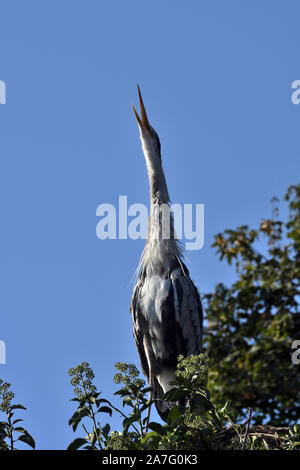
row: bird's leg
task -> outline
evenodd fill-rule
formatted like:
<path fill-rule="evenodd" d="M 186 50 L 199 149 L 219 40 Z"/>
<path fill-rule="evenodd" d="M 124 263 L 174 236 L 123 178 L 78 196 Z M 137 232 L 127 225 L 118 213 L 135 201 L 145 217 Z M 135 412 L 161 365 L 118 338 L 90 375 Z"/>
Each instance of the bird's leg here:
<path fill-rule="evenodd" d="M 153 393 L 152 390 L 149 393 L 149 405 L 147 415 L 146 426 L 145 430 L 145 434 L 149 433 L 148 432 L 148 426 L 150 421 L 150 417 L 152 402 Z"/>

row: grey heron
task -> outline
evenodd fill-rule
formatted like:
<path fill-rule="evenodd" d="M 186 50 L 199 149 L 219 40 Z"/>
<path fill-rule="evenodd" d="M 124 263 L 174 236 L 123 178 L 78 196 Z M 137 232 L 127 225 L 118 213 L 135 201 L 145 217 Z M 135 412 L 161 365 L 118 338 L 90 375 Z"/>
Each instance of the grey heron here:
<path fill-rule="evenodd" d="M 183 250 L 175 235 L 174 228 L 174 221 L 164 208 L 170 207 L 170 200 L 166 181 L 162 165 L 160 138 L 149 122 L 143 102 L 140 90 L 138 85 L 141 118 L 132 106 L 138 125 L 147 169 L 150 187 L 150 211 L 147 240 L 141 259 L 138 278 L 134 289 L 130 307 L 133 323 L 133 332 L 143 371 L 153 391 L 156 408 L 161 418 L 165 421 L 171 408 L 170 404 L 162 399 L 164 394 L 173 386 L 168 383 L 175 379 L 175 373 L 178 355 L 184 355 L 199 354 L 202 350 L 202 332 L 203 314 L 201 300 L 197 289 L 189 276 L 189 272 L 183 261 Z M 162 226 L 169 226 L 169 237 L 164 237 Z"/>

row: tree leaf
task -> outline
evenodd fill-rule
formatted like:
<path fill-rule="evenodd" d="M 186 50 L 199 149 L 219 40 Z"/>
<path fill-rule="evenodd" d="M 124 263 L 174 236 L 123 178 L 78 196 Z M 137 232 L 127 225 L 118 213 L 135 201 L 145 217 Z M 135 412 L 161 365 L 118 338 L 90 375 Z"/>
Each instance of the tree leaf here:
<path fill-rule="evenodd" d="M 87 440 L 82 438 L 77 438 L 71 442 L 68 447 L 67 450 L 76 450 L 83 446 L 83 445 L 87 444 Z"/>
<path fill-rule="evenodd" d="M 176 404 L 171 410 L 168 415 L 167 422 L 169 425 L 174 423 L 176 421 L 182 418 L 182 415 L 180 411 L 178 406 Z"/>
<path fill-rule="evenodd" d="M 110 430 L 110 426 L 107 422 L 107 424 L 101 428 L 102 434 L 106 437 L 108 437 Z"/>
<path fill-rule="evenodd" d="M 84 407 L 77 410 L 70 419 L 68 424 L 73 426 L 72 427 L 74 432 L 76 431 L 78 425 L 83 417 L 90 415 L 88 414 L 90 413 L 88 408 L 86 407 Z"/>
<path fill-rule="evenodd" d="M 12 422 L 13 425 L 19 422 L 23 421 L 23 419 L 17 419 Z"/>
<path fill-rule="evenodd" d="M 146 434 L 147 435 L 143 437 L 141 441 L 142 445 L 144 445 L 149 439 L 158 438 L 160 437 L 159 434 L 154 431 L 151 432 Z"/>
<path fill-rule="evenodd" d="M 27 408 L 20 404 L 15 404 L 17 405 L 12 405 L 10 408 L 10 410 L 19 409 L 27 410 Z"/>
<path fill-rule="evenodd" d="M 12 429 L 14 430 L 13 431 L 19 432 L 22 433 L 27 433 L 27 432 L 24 428 L 20 427 L 16 427 Z"/>
<path fill-rule="evenodd" d="M 148 424 L 148 428 L 157 433 L 161 435 L 167 434 L 166 433 L 166 429 L 160 424 L 155 422 L 151 422 Z"/>
<path fill-rule="evenodd" d="M 111 408 L 107 406 L 102 406 L 104 407 L 101 407 L 97 410 L 100 412 L 106 413 L 110 414 L 111 417 L 112 413 L 112 409 Z"/>
<path fill-rule="evenodd" d="M 177 387 L 175 388 L 174 388 L 165 393 L 163 398 L 164 398 L 165 401 L 175 402 L 181 399 L 189 397 L 188 396 L 188 391 Z"/>
<path fill-rule="evenodd" d="M 126 396 L 123 400 L 123 408 L 126 403 L 129 406 L 133 407 L 132 400 L 132 398 L 128 396 Z"/>
<path fill-rule="evenodd" d="M 17 439 L 17 440 L 21 441 L 25 443 L 34 449 L 35 449 L 35 442 L 31 435 L 27 432 L 23 434 Z"/>

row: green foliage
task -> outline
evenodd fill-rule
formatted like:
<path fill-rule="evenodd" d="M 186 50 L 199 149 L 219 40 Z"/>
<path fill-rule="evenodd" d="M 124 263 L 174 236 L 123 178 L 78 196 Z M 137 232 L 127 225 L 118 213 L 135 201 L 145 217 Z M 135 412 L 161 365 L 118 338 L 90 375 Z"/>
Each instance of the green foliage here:
<path fill-rule="evenodd" d="M 31 435 L 29 434 L 27 430 L 19 426 L 14 426 L 20 422 L 24 420 L 20 419 L 13 419 L 14 414 L 14 410 L 20 409 L 25 410 L 27 409 L 24 406 L 19 404 L 13 404 L 11 403 L 14 398 L 14 393 L 10 389 L 10 384 L 0 379 L 0 411 L 7 416 L 7 421 L 0 421 L 0 450 L 16 450 L 15 444 L 17 441 L 25 443 L 34 449 L 35 447 L 35 442 Z"/>
<path fill-rule="evenodd" d="M 74 414 L 69 423 L 77 432 L 77 425 L 84 420 L 89 420 L 94 428 L 90 433 L 84 424 L 85 437 L 78 437 L 69 445 L 68 449 L 119 450 L 171 450 L 242 449 L 267 449 L 272 448 L 299 449 L 299 437 L 300 427 L 288 428 L 250 428 L 250 420 L 243 424 L 236 424 L 228 402 L 222 407 L 216 407 L 210 399 L 206 387 L 209 364 L 206 355 L 200 354 L 199 356 L 179 357 L 176 378 L 172 383 L 173 387 L 165 394 L 164 399 L 174 404 L 169 414 L 167 423 L 163 425 L 158 422 L 150 421 L 150 412 L 153 402 L 150 389 L 144 387 L 145 383 L 139 376 L 139 372 L 133 364 L 119 363 L 115 365 L 117 372 L 114 379 L 115 383 L 122 384 L 122 388 L 116 391 L 115 395 L 121 399 L 123 407 L 128 409 L 127 415 L 107 400 L 98 398 L 100 394 L 96 391 L 96 387 L 92 383 L 88 384 L 92 389 L 92 400 L 89 391 L 87 394 L 81 393 L 77 411 Z M 123 417 L 123 431 L 111 431 L 107 423 L 102 429 L 99 422 L 96 428 L 94 417 L 97 413 L 101 413 L 102 403 L 106 403 L 108 413 L 117 412 Z M 76 375 L 76 370 L 95 378 L 87 363 L 70 370 Z M 90 412 L 81 414 L 81 407 L 86 407 Z M 93 414 L 88 407 L 96 406 Z M 79 397 L 75 397 L 73 401 L 78 401 Z"/>
<path fill-rule="evenodd" d="M 114 377 L 114 382 L 117 384 L 123 384 L 122 388 L 116 391 L 114 395 L 119 395 L 123 400 L 123 407 L 129 407 L 131 410 L 129 416 L 125 416 L 122 412 L 118 411 L 123 417 L 123 432 L 127 432 L 131 426 L 136 434 L 137 438 L 139 438 L 144 435 L 148 428 L 150 416 L 150 412 L 153 401 L 151 395 L 151 390 L 149 387 L 145 387 L 145 381 L 139 377 L 139 372 L 135 365 L 118 362 L 114 366 L 119 372 L 116 373 Z"/>
<path fill-rule="evenodd" d="M 122 399 L 122 407 L 131 410 L 126 414 L 115 406 L 107 399 L 101 398 L 93 383 L 94 375 L 88 364 L 85 362 L 74 368 L 69 370 L 69 375 L 72 375 L 71 383 L 74 387 L 74 394 L 77 396 L 71 400 L 78 402 L 78 408 L 69 421 L 69 426 L 70 424 L 75 432 L 80 422 L 86 434 L 85 438 L 77 438 L 69 445 L 68 450 L 72 450 L 76 448 L 93 449 L 142 449 L 140 441 L 148 429 L 151 406 L 153 402 L 150 393 L 150 388 L 145 387 L 145 381 L 139 377 L 139 373 L 135 365 L 118 362 L 114 365 L 118 372 L 114 375 L 114 382 L 117 384 L 123 384 L 121 388 L 114 393 Z M 123 417 L 123 433 L 115 432 L 110 432 L 110 427 L 107 423 L 102 427 L 99 422 L 96 422 L 96 415 L 103 413 L 107 413 L 111 416 L 113 410 Z M 88 431 L 83 421 L 89 421 L 92 425 L 92 430 Z"/>
<path fill-rule="evenodd" d="M 114 393 L 121 401 L 121 405 L 117 407 L 101 395 L 94 383 L 95 376 L 87 361 L 69 370 L 74 393 L 73 402 L 78 405 L 68 423 L 78 435 L 68 446 L 68 450 L 171 449 L 177 450 L 232 449 L 246 449 L 250 450 L 271 449 L 300 450 L 299 398 L 300 382 L 299 365 L 293 365 L 291 359 L 293 340 L 299 339 L 300 325 L 299 305 L 300 283 L 300 184 L 289 188 L 285 197 L 289 210 L 287 221 L 278 221 L 278 209 L 274 208 L 272 219 L 263 220 L 257 230 L 242 225 L 235 230 L 226 230 L 216 236 L 214 245 L 221 258 L 236 266 L 237 279 L 230 288 L 218 283 L 214 293 L 204 296 L 207 326 L 204 341 L 206 354 L 187 357 L 179 356 L 177 369 L 172 387 L 164 396 L 165 401 L 173 403 L 166 425 L 150 420 L 151 411 L 154 401 L 151 388 L 147 387 L 135 365 L 119 362 L 115 364 L 116 371 L 114 383 L 122 386 Z M 6 415 L 6 421 L 0 421 L 0 450 L 15 450 L 16 441 L 25 443 L 34 449 L 36 443 L 26 429 L 15 425 L 23 419 L 13 419 L 15 410 L 27 408 L 19 404 L 12 404 L 14 397 L 9 384 L 0 379 L 0 413 Z M 122 419 L 122 430 L 111 431 L 110 426 L 103 417 L 111 417 L 112 413 L 118 413 Z M 257 242 L 263 238 L 267 243 L 266 253 L 257 251 Z"/>
<path fill-rule="evenodd" d="M 110 431 L 110 427 L 107 423 L 103 428 L 96 420 L 96 416 L 101 413 L 105 413 L 112 414 L 112 410 L 109 402 L 105 399 L 99 398 L 100 394 L 93 383 L 94 373 L 87 362 L 83 362 L 82 364 L 70 369 L 68 372 L 71 377 L 71 384 L 74 388 L 74 396 L 73 401 L 78 403 L 77 409 L 69 421 L 69 424 L 75 433 L 80 422 L 86 434 L 85 438 L 77 438 L 68 446 L 68 450 L 76 450 L 84 446 L 84 449 L 91 450 L 100 450 L 106 447 L 108 435 Z M 89 432 L 83 422 L 84 417 L 88 419 L 92 422 L 92 428 Z"/>
<path fill-rule="evenodd" d="M 177 382 L 190 384 L 194 388 L 199 389 L 203 389 L 207 386 L 208 374 L 209 362 L 207 356 L 204 354 L 197 355 L 199 356 L 193 355 L 186 358 L 181 354 L 178 358 L 178 362 L 177 369 L 175 373 L 176 378 Z"/>
<path fill-rule="evenodd" d="M 123 432 L 110 432 L 102 448 L 119 449 L 214 449 L 223 448 L 246 449 L 267 449 L 272 448 L 299 449 L 299 402 L 300 376 L 297 366 L 292 364 L 291 358 L 293 341 L 299 338 L 300 325 L 299 306 L 300 282 L 300 184 L 289 188 L 285 197 L 289 210 L 287 221 L 278 220 L 278 208 L 274 207 L 272 219 L 263 220 L 257 230 L 244 226 L 216 235 L 214 244 L 220 257 L 236 267 L 237 279 L 230 288 L 218 283 L 214 293 L 204 296 L 207 325 L 204 343 L 206 355 L 179 357 L 174 387 L 163 397 L 174 404 L 165 425 L 150 420 L 151 392 L 140 378 L 134 364 L 116 363 L 115 383 L 122 384 L 122 388 L 115 393 L 123 399 L 123 406 L 131 409 L 128 416 L 110 404 L 123 418 Z M 258 251 L 257 243 L 263 239 L 267 247 L 264 253 Z M 244 422 L 248 409 L 252 409 L 251 422 Z"/>
<path fill-rule="evenodd" d="M 167 424 L 163 426 L 157 423 L 149 423 L 149 428 L 153 431 L 142 438 L 142 443 L 145 449 L 160 449 L 164 450 L 169 449 L 179 450 L 188 449 L 201 450 L 213 448 L 212 440 L 215 433 L 222 428 L 225 422 L 231 419 L 226 406 L 222 409 L 218 410 L 210 400 L 208 391 L 206 388 L 208 368 L 208 360 L 205 354 L 201 354 L 197 356 L 190 356 L 187 358 L 179 355 L 175 381 L 171 382 L 172 388 L 165 394 L 164 399 L 174 404 L 168 416 Z"/>
<path fill-rule="evenodd" d="M 221 259 L 226 259 L 229 264 L 235 263 L 237 278 L 230 288 L 218 283 L 214 292 L 205 296 L 205 317 L 208 323 L 206 331 L 204 347 L 211 364 L 208 375 L 208 386 L 213 400 L 218 406 L 229 399 L 233 411 L 240 417 L 245 416 L 245 412 L 249 407 L 253 409 L 253 421 L 258 424 L 265 423 L 275 426 L 287 426 L 297 422 L 300 414 L 300 403 L 299 399 L 300 381 L 299 367 L 291 363 L 292 341 L 299 338 L 300 326 L 299 304 L 300 282 L 300 185 L 288 188 L 285 198 L 289 205 L 289 214 L 286 222 L 278 221 L 278 209 L 274 208 L 272 219 L 262 221 L 258 230 L 254 230 L 242 225 L 235 230 L 226 230 L 216 236 L 214 245 Z M 256 249 L 257 241 L 262 239 L 267 241 L 266 253 L 261 253 Z"/>
<path fill-rule="evenodd" d="M 300 425 L 295 425 L 289 430 L 289 434 L 286 438 L 286 449 L 289 450 L 293 450 L 300 449 Z"/>

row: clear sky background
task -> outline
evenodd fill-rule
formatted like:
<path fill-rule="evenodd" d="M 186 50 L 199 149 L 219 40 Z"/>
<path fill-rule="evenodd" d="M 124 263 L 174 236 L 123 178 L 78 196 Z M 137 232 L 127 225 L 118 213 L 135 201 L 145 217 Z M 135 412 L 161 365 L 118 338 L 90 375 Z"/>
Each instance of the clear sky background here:
<path fill-rule="evenodd" d="M 0 236 L 0 337 L 7 346 L 7 365 L 0 365 L 0 377 L 11 383 L 18 403 L 26 405 L 29 411 L 17 413 L 33 436 L 39 449 L 65 449 L 75 436 L 67 423 L 74 409 L 68 369 L 84 361 L 88 361 L 96 373 L 96 383 L 104 395 L 116 403 L 113 366 L 116 361 L 139 363 L 133 339 L 129 307 L 133 285 L 131 281 L 144 244 L 142 240 L 99 240 L 96 236 L 96 207 L 102 203 L 117 204 L 119 195 L 127 195 L 129 205 L 136 202 L 148 204 L 148 182 L 137 127 L 130 103 L 138 104 L 136 82 L 140 84 L 150 120 L 160 136 L 164 166 L 173 203 L 205 203 L 205 245 L 201 251 L 188 252 L 188 268 L 201 293 L 211 292 L 219 281 L 231 283 L 234 271 L 219 261 L 212 246 L 214 233 L 246 223 L 256 228 L 262 218 L 271 217 L 270 199 L 275 195 L 281 197 L 289 185 L 299 182 L 299 141 L 300 107 L 291 103 L 291 83 L 300 78 L 300 5 L 298 1 L 162 1 L 28 0 L 24 1 L 2 0 L 0 6 L 0 77 L 7 85 L 7 105 L 0 105 L 0 211 L 1 215 Z M 112 428 L 120 429 L 120 418 L 115 414 L 111 420 Z"/>

